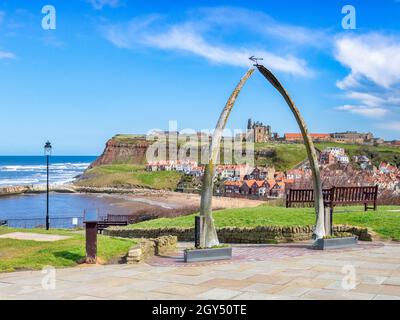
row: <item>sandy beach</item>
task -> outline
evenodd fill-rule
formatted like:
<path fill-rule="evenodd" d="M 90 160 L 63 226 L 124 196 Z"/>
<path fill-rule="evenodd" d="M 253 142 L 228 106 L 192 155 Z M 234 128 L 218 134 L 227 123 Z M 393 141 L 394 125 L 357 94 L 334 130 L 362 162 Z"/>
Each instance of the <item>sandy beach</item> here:
<path fill-rule="evenodd" d="M 200 206 L 200 195 L 174 192 L 162 190 L 138 189 L 92 188 L 79 188 L 69 185 L 52 186 L 50 196 L 50 209 L 53 217 L 64 217 L 83 216 L 84 210 L 97 210 L 102 214 L 131 215 L 136 217 L 132 220 L 139 221 L 163 217 L 174 217 L 199 212 Z M 0 218 L 7 219 L 34 219 L 42 217 L 46 202 L 45 187 L 9 187 L 0 189 L 0 209 L 2 214 Z M 259 206 L 264 201 L 219 197 L 213 197 L 213 210 L 231 208 L 252 207 Z"/>
<path fill-rule="evenodd" d="M 200 195 L 196 194 L 187 194 L 175 192 L 168 192 L 166 191 L 161 193 L 154 193 L 148 192 L 144 194 L 106 194 L 103 196 L 121 200 L 120 202 L 116 202 L 115 204 L 122 208 L 126 208 L 129 212 L 133 213 L 149 209 L 177 210 L 187 208 L 200 208 Z M 221 197 L 213 197 L 213 208 L 216 209 L 237 208 L 248 207 L 255 207 L 261 205 L 264 201 L 245 199 L 241 199 Z"/>

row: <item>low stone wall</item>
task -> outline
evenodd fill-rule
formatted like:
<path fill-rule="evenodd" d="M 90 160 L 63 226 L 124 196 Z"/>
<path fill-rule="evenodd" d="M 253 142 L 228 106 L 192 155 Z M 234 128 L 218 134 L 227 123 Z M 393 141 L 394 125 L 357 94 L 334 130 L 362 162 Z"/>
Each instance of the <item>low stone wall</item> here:
<path fill-rule="evenodd" d="M 265 226 L 261 227 L 256 227 L 242 228 L 236 227 L 218 228 L 217 232 L 220 242 L 225 243 L 251 243 L 258 244 L 275 243 L 294 242 L 312 239 L 313 230 L 313 226 L 284 227 Z M 130 229 L 126 227 L 112 227 L 104 230 L 104 235 L 129 238 L 153 238 L 171 235 L 176 236 L 179 241 L 190 242 L 194 241 L 194 228 L 171 228 L 149 229 Z M 334 227 L 334 233 L 338 233 L 347 232 L 358 236 L 360 241 L 372 241 L 373 236 L 370 229 L 343 225 L 338 225 Z"/>
<path fill-rule="evenodd" d="M 33 185 L 29 186 L 17 186 L 1 187 L 0 190 L 0 197 L 2 196 L 6 196 L 24 194 L 26 193 L 29 194 L 43 193 L 46 192 L 46 186 L 38 185 Z M 72 186 L 68 185 L 54 185 L 49 187 L 51 192 L 68 193 L 75 193 L 76 191 Z"/>
<path fill-rule="evenodd" d="M 6 196 L 13 195 L 22 194 L 28 191 L 29 189 L 28 187 L 22 186 L 11 186 L 9 187 L 4 187 L 0 188 L 0 196 Z"/>
<path fill-rule="evenodd" d="M 177 246 L 177 236 L 163 236 L 153 239 L 141 239 L 139 243 L 132 247 L 128 252 L 126 260 L 128 264 L 132 264 L 142 262 L 147 258 L 151 256 L 157 255 L 161 255 L 176 250 Z"/>

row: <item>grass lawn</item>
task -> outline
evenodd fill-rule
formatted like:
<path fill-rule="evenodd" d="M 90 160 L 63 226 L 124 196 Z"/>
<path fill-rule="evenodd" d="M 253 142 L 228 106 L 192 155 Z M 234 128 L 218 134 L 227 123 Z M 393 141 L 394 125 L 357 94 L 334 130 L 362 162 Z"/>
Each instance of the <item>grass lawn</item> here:
<path fill-rule="evenodd" d="M 227 209 L 214 212 L 215 223 L 217 227 L 245 227 L 264 226 L 268 225 L 273 226 L 292 226 L 311 225 L 315 223 L 315 216 L 313 208 L 292 208 L 276 207 L 263 205 L 255 208 Z M 348 207 L 335 207 L 334 224 L 344 224 L 363 227 L 368 227 L 379 234 L 383 238 L 400 240 L 400 206 L 380 206 L 376 212 L 372 211 L 364 212 L 362 206 L 352 206 Z M 131 228 L 149 228 L 172 227 L 194 227 L 194 215 L 172 218 L 164 218 L 152 220 L 129 226 Z M 396 210 L 392 212 L 389 210 Z"/>
<path fill-rule="evenodd" d="M 15 232 L 27 232 L 62 235 L 70 236 L 71 238 L 63 240 L 51 242 L 41 242 L 24 240 L 4 239 L 0 239 L 0 272 L 9 272 L 21 270 L 35 270 L 40 269 L 47 265 L 58 267 L 69 267 L 76 266 L 81 260 L 85 258 L 85 241 L 83 232 L 78 234 L 67 230 L 54 230 L 46 231 L 42 229 L 17 229 L 0 227 L 0 234 Z M 135 242 L 135 240 L 129 239 L 112 238 L 98 235 L 98 257 L 100 262 L 105 263 L 115 263 L 127 254 L 129 249 Z"/>
<path fill-rule="evenodd" d="M 85 174 L 86 178 L 75 183 L 80 186 L 93 187 L 114 187 L 118 186 L 125 187 L 146 187 L 154 189 L 164 189 L 175 190 L 176 187 L 182 176 L 181 172 L 167 171 L 150 172 L 146 171 L 144 166 L 123 164 L 115 164 L 113 165 L 104 165 L 88 170 Z"/>

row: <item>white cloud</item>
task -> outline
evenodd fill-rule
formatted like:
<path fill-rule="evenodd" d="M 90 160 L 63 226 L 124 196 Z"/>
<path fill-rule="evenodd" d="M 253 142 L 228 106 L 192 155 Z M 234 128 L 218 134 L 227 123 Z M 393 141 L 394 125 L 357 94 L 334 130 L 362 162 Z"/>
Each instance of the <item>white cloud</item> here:
<path fill-rule="evenodd" d="M 157 48 L 171 50 L 178 50 L 190 53 L 204 58 L 212 63 L 249 67 L 251 63 L 248 58 L 252 55 L 263 57 L 266 65 L 275 70 L 295 75 L 306 76 L 309 72 L 306 65 L 306 62 L 302 60 L 289 55 L 285 56 L 279 56 L 267 51 L 247 48 L 235 48 L 227 46 L 209 43 L 199 34 L 192 31 L 188 31 L 183 27 L 175 27 L 165 33 L 157 35 L 147 35 L 145 39 L 146 43 Z"/>
<path fill-rule="evenodd" d="M 331 38 L 326 30 L 311 28 L 278 22 L 266 13 L 237 7 L 211 7 L 209 8 L 203 8 L 199 10 L 200 15 L 199 20 L 203 21 L 203 23 L 224 26 L 235 27 L 239 29 L 245 29 L 250 30 L 260 36 L 273 37 L 280 40 L 294 44 L 304 46 L 323 47 L 329 45 Z"/>
<path fill-rule="evenodd" d="M 109 41 L 118 47 L 122 48 L 131 49 L 142 46 L 164 50 L 173 51 L 191 54 L 205 59 L 211 63 L 236 66 L 244 66 L 248 67 L 252 63 L 247 59 L 252 55 L 256 55 L 264 58 L 264 64 L 273 70 L 304 77 L 311 76 L 315 73 L 307 67 L 307 62 L 289 53 L 276 53 L 262 48 L 258 45 L 242 44 L 244 45 L 236 45 L 228 44 L 218 37 L 213 37 L 209 35 L 220 30 L 219 24 L 224 22 L 213 23 L 214 17 L 209 16 L 209 20 L 204 20 L 200 23 L 196 21 L 189 19 L 183 22 L 170 25 L 165 23 L 165 20 L 155 15 L 133 19 L 127 23 L 105 25 L 102 28 L 104 35 Z"/>
<path fill-rule="evenodd" d="M 367 106 L 372 107 L 376 107 L 382 105 L 386 103 L 385 99 L 369 93 L 350 91 L 351 92 L 347 93 L 347 97 L 354 100 L 358 100 L 360 101 Z"/>
<path fill-rule="evenodd" d="M 350 73 L 343 79 L 337 82 L 337 87 L 344 91 L 347 99 L 353 100 L 352 103 L 347 104 L 337 109 L 366 117 L 377 118 L 383 118 L 391 112 L 395 114 L 399 111 L 400 101 L 400 38 L 376 33 L 371 33 L 362 35 L 346 35 L 335 38 L 335 58 L 343 65 L 350 69 Z"/>
<path fill-rule="evenodd" d="M 378 126 L 379 128 L 390 131 L 400 131 L 400 121 L 389 121 L 391 122 L 380 123 Z"/>
<path fill-rule="evenodd" d="M 0 60 L 3 59 L 15 59 L 16 57 L 14 53 L 7 51 L 0 51 Z"/>
<path fill-rule="evenodd" d="M 94 9 L 99 10 L 103 9 L 103 7 L 108 6 L 114 8 L 119 6 L 120 5 L 120 1 L 118 0 L 87 0 L 93 7 Z"/>
<path fill-rule="evenodd" d="M 370 118 L 382 118 L 386 115 L 388 114 L 388 110 L 384 108 L 380 107 L 373 107 L 357 105 L 345 105 L 337 107 L 338 110 L 347 111 L 351 113 L 359 115 Z"/>
<path fill-rule="evenodd" d="M 343 89 L 353 87 L 358 84 L 358 79 L 363 77 L 384 88 L 389 88 L 393 85 L 400 82 L 400 40 L 394 37 L 386 36 L 376 33 L 371 34 L 343 36 L 337 38 L 335 42 L 336 51 L 335 54 L 336 59 L 345 66 L 351 68 L 351 74 L 339 83 L 339 87 Z"/>
<path fill-rule="evenodd" d="M 120 48 L 128 49 L 132 49 L 137 46 L 144 45 L 144 39 L 149 31 L 150 32 L 152 24 L 159 18 L 158 15 L 151 15 L 133 19 L 127 23 L 114 24 L 110 24 L 102 26 L 101 29 L 106 39 L 116 46 Z"/>

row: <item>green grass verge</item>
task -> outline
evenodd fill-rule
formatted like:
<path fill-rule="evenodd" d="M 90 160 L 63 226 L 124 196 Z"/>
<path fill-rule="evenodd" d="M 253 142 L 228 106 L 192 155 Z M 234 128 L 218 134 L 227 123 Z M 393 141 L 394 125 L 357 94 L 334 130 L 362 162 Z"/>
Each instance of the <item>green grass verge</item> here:
<path fill-rule="evenodd" d="M 0 272 L 10 272 L 22 270 L 36 270 L 41 269 L 45 266 L 62 267 L 70 267 L 75 266 L 85 258 L 85 241 L 83 233 L 79 234 L 66 230 L 56 230 L 46 231 L 42 229 L 17 229 L 0 227 L 0 234 L 15 232 L 24 232 L 65 235 L 72 238 L 51 242 L 41 242 L 26 240 L 0 239 Z M 136 243 L 136 240 L 115 238 L 98 235 L 98 258 L 101 263 L 117 263 L 128 251 L 131 246 Z"/>
<path fill-rule="evenodd" d="M 255 151 L 269 150 L 275 153 L 271 156 L 261 156 L 256 159 L 255 163 L 260 166 L 267 165 L 274 165 L 277 170 L 284 171 L 288 170 L 292 168 L 303 161 L 307 158 L 305 147 L 302 143 L 290 144 L 284 144 L 270 143 L 255 143 Z M 380 162 L 384 161 L 396 165 L 400 165 L 400 148 L 387 146 L 366 146 L 351 144 L 345 144 L 330 142 L 319 142 L 314 145 L 321 151 L 328 147 L 341 147 L 345 149 L 347 154 L 351 157 L 358 155 L 365 155 L 370 158 L 374 165 L 378 166 Z"/>
<path fill-rule="evenodd" d="M 344 148 L 347 154 L 351 157 L 358 155 L 364 155 L 368 157 L 376 167 L 382 162 L 388 162 L 396 166 L 400 166 L 400 147 L 382 146 L 364 146 L 360 145 L 344 144 L 329 142 L 324 142 L 322 143 L 315 143 L 316 147 L 322 150 L 328 147 L 340 147 Z"/>
<path fill-rule="evenodd" d="M 227 209 L 214 212 L 215 223 L 217 227 L 244 227 L 267 226 L 294 226 L 311 225 L 315 223 L 315 216 L 313 208 L 287 208 L 262 205 L 254 208 Z M 380 206 L 376 212 L 372 211 L 364 212 L 362 207 L 358 206 L 353 206 L 349 207 L 335 207 L 334 224 L 344 224 L 370 228 L 384 238 L 400 240 L 400 206 Z M 194 215 L 190 215 L 174 218 L 163 218 L 142 222 L 128 227 L 130 228 L 152 228 L 175 227 L 194 227 Z"/>
<path fill-rule="evenodd" d="M 155 189 L 165 189 L 174 190 L 182 177 L 182 173 L 170 171 L 146 172 L 144 166 L 123 164 L 116 164 L 112 165 L 104 165 L 88 170 L 85 174 L 85 178 L 75 183 L 80 186 L 93 187 L 143 187 Z"/>

